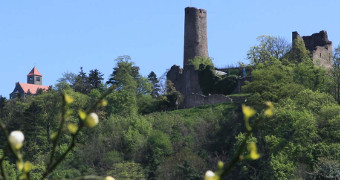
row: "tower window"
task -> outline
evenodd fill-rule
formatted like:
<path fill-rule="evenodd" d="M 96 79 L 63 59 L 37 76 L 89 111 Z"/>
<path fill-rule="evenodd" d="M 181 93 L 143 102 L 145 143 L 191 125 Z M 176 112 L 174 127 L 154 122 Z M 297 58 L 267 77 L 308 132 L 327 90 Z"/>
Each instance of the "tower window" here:
<path fill-rule="evenodd" d="M 36 77 L 36 81 L 40 81 L 40 77 Z"/>
<path fill-rule="evenodd" d="M 33 77 L 29 77 L 29 80 L 32 81 L 33 79 Z"/>

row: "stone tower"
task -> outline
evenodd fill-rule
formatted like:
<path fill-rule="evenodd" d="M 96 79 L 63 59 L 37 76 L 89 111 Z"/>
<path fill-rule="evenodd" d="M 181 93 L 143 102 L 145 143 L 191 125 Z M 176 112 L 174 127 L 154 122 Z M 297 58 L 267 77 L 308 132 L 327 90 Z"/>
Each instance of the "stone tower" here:
<path fill-rule="evenodd" d="M 190 64 L 190 59 L 194 59 L 196 57 L 202 57 L 209 58 L 208 52 L 207 31 L 207 14 L 206 10 L 192 7 L 186 7 L 185 10 L 185 17 L 184 40 L 184 49 L 183 68 L 177 65 L 173 65 L 167 74 L 167 80 L 172 82 L 177 91 L 179 91 L 184 98 L 184 102 L 180 102 L 179 106 L 183 108 L 195 107 L 200 105 L 209 104 L 213 104 L 225 102 L 231 102 L 232 100 L 224 95 L 216 94 L 205 96 L 202 93 L 199 81 L 199 71 L 195 70 L 194 66 Z"/>
<path fill-rule="evenodd" d="M 329 41 L 328 38 L 327 31 L 322 30 L 319 33 L 315 33 L 310 36 L 305 36 L 301 37 L 296 31 L 292 33 L 292 37 L 293 43 L 295 39 L 301 39 L 304 41 L 306 49 L 310 51 L 312 55 L 312 59 L 314 64 L 325 68 L 325 69 L 329 69 L 332 68 L 333 63 L 332 56 L 333 56 L 332 41 Z M 294 42 L 293 45 L 294 47 Z"/>
<path fill-rule="evenodd" d="M 27 84 L 43 85 L 42 84 L 42 74 L 38 71 L 36 67 L 34 67 L 27 76 Z"/>
<path fill-rule="evenodd" d="M 207 30 L 207 14 L 205 9 L 200 9 L 193 7 L 189 7 L 185 8 L 185 18 L 184 41 L 184 57 L 183 68 L 185 68 L 185 66 L 189 64 L 189 60 L 194 58 L 198 56 L 199 57 L 209 57 L 208 53 Z"/>

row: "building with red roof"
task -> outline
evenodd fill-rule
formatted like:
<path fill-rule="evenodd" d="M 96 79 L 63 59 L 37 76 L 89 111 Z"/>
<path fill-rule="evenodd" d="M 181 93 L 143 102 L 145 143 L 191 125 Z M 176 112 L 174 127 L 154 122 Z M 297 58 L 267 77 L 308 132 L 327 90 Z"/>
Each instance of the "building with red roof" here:
<path fill-rule="evenodd" d="M 39 93 L 39 91 L 47 91 L 49 88 L 49 86 L 46 86 L 42 85 L 42 74 L 38 71 L 36 67 L 33 67 L 33 68 L 29 73 L 27 76 L 27 83 L 21 83 L 17 82 L 13 91 L 10 95 L 10 99 L 13 99 L 17 97 L 24 97 L 28 95 L 35 95 Z"/>

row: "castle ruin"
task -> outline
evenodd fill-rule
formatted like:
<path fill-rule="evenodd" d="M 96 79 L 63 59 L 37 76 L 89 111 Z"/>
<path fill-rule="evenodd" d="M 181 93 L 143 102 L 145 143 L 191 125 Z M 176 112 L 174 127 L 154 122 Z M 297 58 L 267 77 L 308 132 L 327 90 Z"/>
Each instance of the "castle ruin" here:
<path fill-rule="evenodd" d="M 214 104 L 218 103 L 231 101 L 231 99 L 223 95 L 206 96 L 202 95 L 201 86 L 200 88 L 198 72 L 192 64 L 191 66 L 190 60 L 196 57 L 202 57 L 209 58 L 208 52 L 207 31 L 207 13 L 205 9 L 200 9 L 193 7 L 186 7 L 185 10 L 185 17 L 184 40 L 184 49 L 183 68 L 177 65 L 173 65 L 167 74 L 167 80 L 170 80 L 174 85 L 177 91 L 179 91 L 184 97 L 184 102 L 180 105 L 185 108 L 194 107 L 199 105 L 210 104 Z"/>
<path fill-rule="evenodd" d="M 209 58 L 207 36 L 207 11 L 203 9 L 199 9 L 194 7 L 187 7 L 185 10 L 184 44 L 183 68 L 177 65 L 173 65 L 167 74 L 167 80 L 171 81 L 176 89 L 184 97 L 184 101 L 178 105 L 183 108 L 188 108 L 208 104 L 213 104 L 233 101 L 233 99 L 222 94 L 216 94 L 205 96 L 202 92 L 199 81 L 199 71 L 189 62 L 196 57 Z M 331 69 L 333 64 L 332 59 L 332 42 L 328 40 L 327 31 L 321 31 L 318 33 L 313 34 L 310 36 L 305 36 L 301 37 L 297 32 L 292 32 L 293 48 L 295 47 L 294 40 L 298 39 L 303 41 L 307 50 L 311 52 L 313 63 L 326 69 Z M 251 76 L 244 75 L 237 78 L 238 83 L 237 88 L 232 92 L 237 93 L 241 92 L 241 88 L 245 83 L 245 81 L 251 81 Z M 221 73 L 230 75 L 230 73 L 225 73 L 231 69 L 215 69 L 215 74 Z M 247 74 L 245 68 L 243 68 L 244 74 Z"/>
<path fill-rule="evenodd" d="M 312 55 L 312 59 L 314 64 L 324 68 L 327 69 L 331 69 L 333 65 L 333 59 L 332 61 L 333 52 L 332 41 L 329 41 L 328 38 L 327 31 L 323 30 L 318 33 L 315 33 L 310 36 L 305 36 L 301 37 L 298 33 L 299 32 L 292 32 L 292 36 L 293 48 L 294 46 L 294 39 L 298 39 L 302 40 L 305 44 L 306 49 L 310 51 Z"/>

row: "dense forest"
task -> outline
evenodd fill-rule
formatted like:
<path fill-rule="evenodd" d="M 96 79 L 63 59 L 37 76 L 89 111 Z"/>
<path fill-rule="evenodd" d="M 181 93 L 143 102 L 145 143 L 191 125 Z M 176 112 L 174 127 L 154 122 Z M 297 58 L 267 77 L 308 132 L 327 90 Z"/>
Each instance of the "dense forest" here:
<path fill-rule="evenodd" d="M 189 109 L 179 109 L 177 103 L 182 97 L 170 82 L 161 82 L 153 71 L 146 77 L 140 75 L 138 67 L 134 65 L 129 56 L 121 56 L 116 59 L 113 71 L 108 81 L 104 82 L 103 74 L 97 68 L 87 73 L 81 68 L 79 73 L 65 73 L 58 81 L 55 87 L 45 92 L 41 91 L 39 95 L 9 100 L 2 98 L 0 104 L 0 122 L 6 125 L 8 132 L 19 130 L 26 136 L 21 151 L 24 159 L 32 164 L 28 174 L 33 179 L 42 179 L 46 168 L 50 168 L 50 153 L 60 158 L 73 142 L 75 131 L 77 135 L 74 147 L 57 167 L 45 179 L 71 179 L 87 175 L 102 176 L 111 176 L 117 179 L 185 179 L 194 180 L 204 179 L 204 175 L 207 170 L 218 171 L 219 160 L 228 165 L 245 139 L 248 128 L 245 124 L 242 103 L 235 102 L 212 105 L 207 105 Z M 252 80 L 242 87 L 242 94 L 236 95 L 245 97 L 247 107 L 252 107 L 257 113 L 249 119 L 250 126 L 255 127 L 254 122 L 259 122 L 247 139 L 246 144 L 255 143 L 260 157 L 256 160 L 241 159 L 230 171 L 224 179 L 340 179 L 340 46 L 334 50 L 334 67 L 330 70 L 326 70 L 313 64 L 310 53 L 305 47 L 302 41 L 297 40 L 292 48 L 279 37 L 263 36 L 258 39 L 259 44 L 251 48 L 248 53 L 249 65 L 240 65 L 252 67 Z M 17 179 L 21 172 L 15 156 L 10 154 L 4 131 L 0 131 L 0 148 L 1 172 L 0 179 L 4 178 L 3 172 L 7 173 L 8 179 Z M 77 129 L 83 112 L 94 104 L 103 94 L 107 95 L 92 111 L 98 115 L 99 122 L 97 126 L 85 124 L 84 128 L 78 133 Z M 269 100 L 275 106 L 271 117 L 263 115 Z M 241 156 L 246 157 L 248 153 L 246 149 Z M 52 140 L 59 136 L 58 144 Z M 65 124 L 61 129 L 60 124 L 63 119 Z"/>

